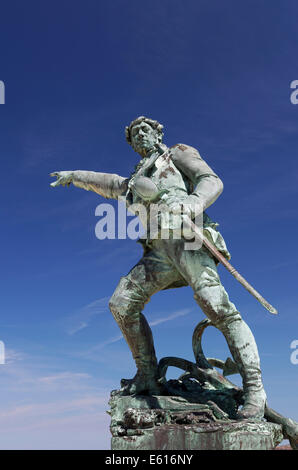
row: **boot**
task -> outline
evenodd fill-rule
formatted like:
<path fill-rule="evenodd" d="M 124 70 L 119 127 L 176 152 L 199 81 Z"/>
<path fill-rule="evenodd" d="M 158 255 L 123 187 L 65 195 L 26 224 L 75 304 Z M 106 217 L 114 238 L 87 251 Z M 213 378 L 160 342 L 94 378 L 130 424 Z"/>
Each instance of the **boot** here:
<path fill-rule="evenodd" d="M 115 318 L 131 351 L 137 367 L 137 373 L 133 379 L 121 379 L 122 393 L 130 395 L 135 394 L 142 394 L 147 393 L 153 395 L 162 395 L 163 387 L 158 381 L 158 367 L 153 340 L 152 333 L 148 323 L 146 319 L 142 313 L 137 312 L 127 314 L 124 318 L 122 317 L 120 322 L 119 317 Z"/>
<path fill-rule="evenodd" d="M 241 420 L 246 419 L 260 419 L 264 417 L 264 412 L 266 401 L 266 396 L 262 382 L 260 366 L 260 361 L 257 346 L 253 335 L 249 327 L 242 319 L 238 311 L 224 323 L 221 329 L 226 339 L 233 358 L 237 365 L 243 381 L 244 403 L 243 408 L 237 412 L 237 419 Z"/>

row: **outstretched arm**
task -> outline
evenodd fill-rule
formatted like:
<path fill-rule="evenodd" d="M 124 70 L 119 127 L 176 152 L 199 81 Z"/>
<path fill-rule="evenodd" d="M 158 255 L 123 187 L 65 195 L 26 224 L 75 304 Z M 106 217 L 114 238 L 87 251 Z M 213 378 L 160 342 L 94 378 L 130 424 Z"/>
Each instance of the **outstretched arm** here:
<path fill-rule="evenodd" d="M 104 197 L 116 199 L 121 195 L 125 194 L 127 186 L 127 179 L 116 174 L 103 173 L 90 171 L 78 170 L 73 171 L 62 171 L 50 173 L 50 174 L 58 179 L 55 182 L 51 183 L 52 188 L 60 185 L 64 186 L 68 186 L 72 183 L 78 187 L 87 190 L 91 190 Z"/>

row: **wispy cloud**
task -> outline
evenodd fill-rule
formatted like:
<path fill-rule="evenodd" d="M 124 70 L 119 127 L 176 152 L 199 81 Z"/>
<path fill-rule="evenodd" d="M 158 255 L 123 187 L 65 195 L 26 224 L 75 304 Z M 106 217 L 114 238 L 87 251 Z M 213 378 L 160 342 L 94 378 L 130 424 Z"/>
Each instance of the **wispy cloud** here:
<path fill-rule="evenodd" d="M 92 302 L 88 304 L 80 309 L 73 315 L 68 318 L 67 321 L 70 325 L 67 330 L 68 335 L 73 335 L 79 331 L 87 327 L 91 321 L 94 317 L 103 313 L 107 312 L 108 306 L 109 297 L 103 297 Z"/>
<path fill-rule="evenodd" d="M 15 393 L 17 393 L 22 390 L 23 396 L 35 394 L 42 394 L 58 392 L 60 394 L 66 392 L 80 393 L 92 390 L 94 386 L 94 377 L 87 373 L 81 372 L 64 371 L 53 374 L 43 375 L 36 371 L 36 365 L 32 364 L 24 365 L 21 367 L 14 364 L 6 364 L 1 367 L 1 381 L 2 391 L 8 391 Z"/>
<path fill-rule="evenodd" d="M 51 384 L 59 382 L 67 382 L 71 381 L 72 382 L 78 380 L 91 378 L 90 374 L 84 373 L 63 372 L 58 374 L 41 377 L 37 378 L 40 383 L 49 384 Z"/>
<path fill-rule="evenodd" d="M 150 326 L 155 326 L 161 323 L 162 323 L 173 320 L 179 317 L 184 316 L 190 313 L 192 309 L 182 309 L 175 312 L 168 316 L 157 319 L 150 322 L 149 321 Z"/>
<path fill-rule="evenodd" d="M 53 363 L 53 357 L 49 364 L 47 356 L 29 355 L 17 350 L 9 350 L 10 360 L 0 367 L 1 383 L 0 418 L 1 449 L 16 448 L 45 448 L 49 446 L 56 448 L 79 448 L 83 446 L 96 448 L 109 447 L 109 418 L 105 411 L 108 407 L 108 401 L 111 389 L 115 387 L 113 382 L 107 381 L 98 374 L 91 374 L 81 369 L 62 369 L 61 356 L 57 362 Z M 96 443 L 92 438 L 92 432 L 97 434 Z"/>
<path fill-rule="evenodd" d="M 12 349 L 5 349 L 5 364 L 10 364 L 25 360 L 28 358 L 28 355 L 27 355 L 23 352 Z"/>
<path fill-rule="evenodd" d="M 96 350 L 104 348 L 106 346 L 119 341 L 124 338 L 122 334 L 114 337 L 112 337 L 108 339 L 107 340 L 100 343 L 93 348 L 91 349 L 93 350 L 97 349 Z"/>
<path fill-rule="evenodd" d="M 60 420 L 74 418 L 75 416 L 99 414 L 103 413 L 107 406 L 107 394 L 103 395 L 87 395 L 77 399 L 68 400 L 64 399 L 59 401 L 42 403 L 31 403 L 24 405 L 15 406 L 4 410 L 0 410 L 0 417 L 2 425 L 0 431 L 4 431 L 11 428 L 15 430 L 20 429 L 30 429 L 34 428 L 45 427 L 47 420 L 53 425 L 54 424 L 58 425 Z"/>
<path fill-rule="evenodd" d="M 82 398 L 57 402 L 41 403 L 34 403 L 13 407 L 8 410 L 0 410 L 0 419 L 15 417 L 20 416 L 29 416 L 31 417 L 36 416 L 40 417 L 41 416 L 57 414 L 62 414 L 66 412 L 73 411 L 77 410 L 83 412 L 87 410 L 92 411 L 96 408 L 101 407 L 106 404 L 106 396 L 88 395 Z"/>
<path fill-rule="evenodd" d="M 85 328 L 89 325 L 88 324 L 87 322 L 80 322 L 79 324 L 71 329 L 68 330 L 68 334 L 71 335 L 72 335 Z"/>
<path fill-rule="evenodd" d="M 122 334 L 115 336 L 111 337 L 106 340 L 101 342 L 84 352 L 79 354 L 80 357 L 84 357 L 92 359 L 94 358 L 94 354 L 100 350 L 111 344 L 119 341 L 123 339 L 123 335 Z M 160 318 L 150 321 L 149 324 L 152 327 L 156 326 L 156 325 L 174 320 L 179 317 L 184 316 L 190 313 L 193 310 L 191 308 L 178 310 L 169 315 L 160 317 Z"/>

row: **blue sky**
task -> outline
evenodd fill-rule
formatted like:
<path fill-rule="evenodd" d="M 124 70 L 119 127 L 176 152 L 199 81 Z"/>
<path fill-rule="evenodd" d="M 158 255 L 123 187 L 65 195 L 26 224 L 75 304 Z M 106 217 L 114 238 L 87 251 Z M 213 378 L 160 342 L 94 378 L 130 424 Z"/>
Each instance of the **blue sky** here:
<path fill-rule="evenodd" d="M 118 387 L 120 378 L 134 376 L 135 368 L 130 353 L 106 305 L 121 276 L 126 274 L 142 255 L 142 248 L 132 240 L 98 240 L 95 236 L 95 208 L 104 199 L 75 187 L 51 189 L 49 173 L 58 170 L 84 169 L 129 175 L 139 158 L 125 142 L 123 127 L 142 113 L 165 124 L 165 144 L 170 145 L 180 142 L 194 146 L 224 181 L 225 191 L 207 213 L 216 220 L 232 254 L 232 264 L 280 311 L 277 317 L 272 316 L 220 266 L 220 276 L 231 298 L 254 332 L 260 351 L 264 382 L 270 406 L 298 421 L 297 393 L 298 366 L 291 363 L 291 341 L 298 339 L 297 278 L 298 107 L 290 102 L 290 83 L 298 78 L 297 55 L 297 2 L 240 1 L 166 0 L 148 2 L 113 0 L 109 2 L 56 0 L 45 2 L 17 1 L 1 3 L 0 54 L 0 78 L 6 85 L 6 104 L 0 106 L 1 204 L 1 339 L 6 344 L 7 362 L 1 366 L 0 445 L 1 449 L 107 449 L 110 444 L 108 408 L 109 391 Z M 145 314 L 152 325 L 158 358 L 173 355 L 192 360 L 191 337 L 196 324 L 205 317 L 195 302 L 190 287 L 158 293 L 146 306 Z M 225 359 L 229 352 L 221 335 L 217 330 L 206 333 L 205 343 L 206 355 Z"/>

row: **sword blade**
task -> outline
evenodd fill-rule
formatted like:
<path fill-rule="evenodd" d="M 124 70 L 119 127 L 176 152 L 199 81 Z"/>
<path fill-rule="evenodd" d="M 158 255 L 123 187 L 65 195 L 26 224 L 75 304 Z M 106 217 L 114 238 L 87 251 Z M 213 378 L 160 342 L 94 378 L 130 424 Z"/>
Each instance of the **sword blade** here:
<path fill-rule="evenodd" d="M 235 278 L 245 289 L 259 301 L 264 308 L 272 314 L 277 314 L 278 312 L 269 302 L 265 300 L 261 294 L 250 284 L 248 282 L 227 260 L 216 248 L 213 244 L 202 235 L 199 230 L 194 223 L 189 217 L 185 217 L 190 227 L 197 237 L 201 240 L 203 244 L 212 254 Z"/>

